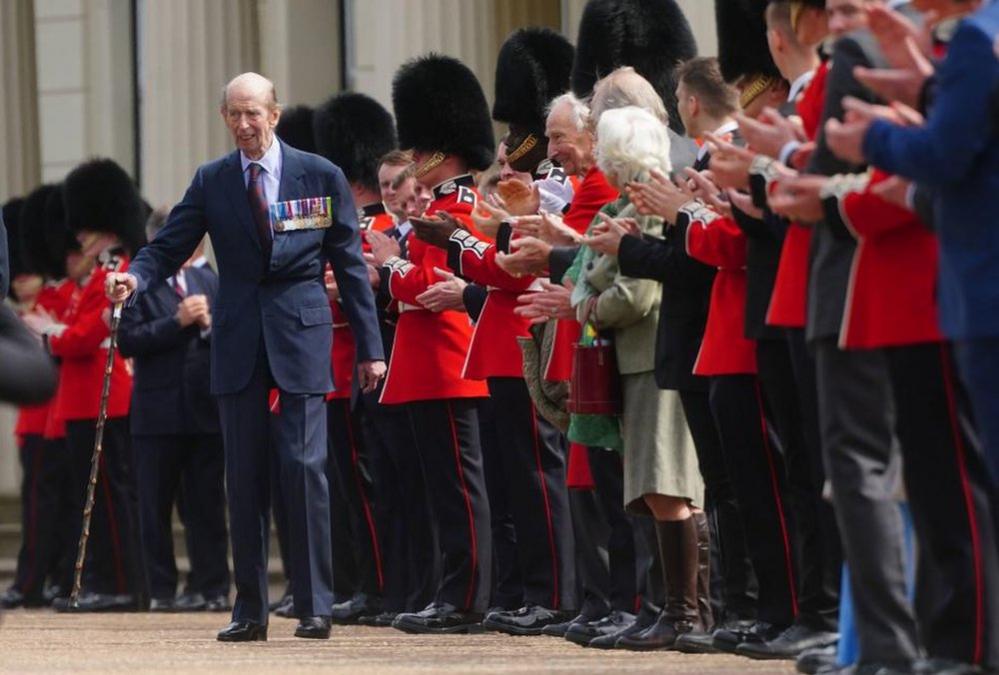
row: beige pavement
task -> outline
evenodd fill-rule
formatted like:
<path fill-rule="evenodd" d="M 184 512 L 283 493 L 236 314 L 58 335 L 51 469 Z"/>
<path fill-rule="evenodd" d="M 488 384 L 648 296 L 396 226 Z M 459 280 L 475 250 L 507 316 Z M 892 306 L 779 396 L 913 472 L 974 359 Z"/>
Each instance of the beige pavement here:
<path fill-rule="evenodd" d="M 406 635 L 390 629 L 360 627 L 336 628 L 330 641 L 312 641 L 293 638 L 293 621 L 273 619 L 268 643 L 224 644 L 214 640 L 215 632 L 226 622 L 225 614 L 170 614 L 58 615 L 51 612 L 19 610 L 5 613 L 0 621 L 0 672 L 25 673 L 86 672 L 158 672 L 239 673 L 338 672 L 349 673 L 606 673 L 694 673 L 701 675 L 728 673 L 794 673 L 793 665 L 780 662 L 756 662 L 732 656 L 696 656 L 670 652 L 642 654 L 588 650 L 551 637 L 519 638 L 495 634 L 437 637 Z"/>

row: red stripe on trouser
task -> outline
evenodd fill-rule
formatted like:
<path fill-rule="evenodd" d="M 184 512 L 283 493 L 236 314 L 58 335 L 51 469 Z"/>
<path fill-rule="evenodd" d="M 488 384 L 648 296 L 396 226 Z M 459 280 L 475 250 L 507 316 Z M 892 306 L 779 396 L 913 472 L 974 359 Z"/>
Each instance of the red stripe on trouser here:
<path fill-rule="evenodd" d="M 357 453 L 351 420 L 349 404 L 344 405 L 345 421 L 350 448 L 353 471 L 366 522 L 371 540 L 378 586 L 378 590 L 382 591 L 384 587 L 384 581 L 381 554 L 375 524 L 359 470 L 359 458 Z"/>
<path fill-rule="evenodd" d="M 467 487 L 462 466 L 456 426 L 450 401 L 446 404 L 457 471 L 462 492 L 465 502 L 468 519 L 471 545 L 471 556 L 472 562 L 468 589 L 464 610 L 472 607 L 476 586 L 476 576 L 478 563 L 477 536 L 470 496 Z"/>
<path fill-rule="evenodd" d="M 25 543 L 26 553 L 26 561 L 28 569 L 21 592 L 26 592 L 33 586 L 36 571 L 37 557 L 37 530 L 38 526 L 37 513 L 37 496 L 39 477 L 41 470 L 43 443 L 40 443 L 33 457 L 33 473 L 31 486 L 29 492 L 30 503 L 28 517 L 28 530 Z"/>
<path fill-rule="evenodd" d="M 942 370 L 948 409 L 948 420 L 955 449 L 955 457 L 960 477 L 963 496 L 968 517 L 974 567 L 975 591 L 975 628 L 974 651 L 972 663 L 980 663 L 983 658 L 985 621 L 984 616 L 984 587 L 980 536 L 966 462 L 966 450 L 958 424 L 956 398 L 954 391 L 953 376 L 945 343 L 941 343 L 940 348 Z"/>
<path fill-rule="evenodd" d="M 536 413 L 533 404 L 529 401 L 532 429 L 532 434 L 537 470 L 542 492 L 552 564 L 553 590 L 551 609 L 558 611 L 560 602 L 557 547 L 555 541 L 553 523 L 549 496 L 541 459 L 539 435 Z"/>
<path fill-rule="evenodd" d="M 754 383 L 759 416 L 761 424 L 761 434 L 770 475 L 772 488 L 780 526 L 784 549 L 785 564 L 787 573 L 793 615 L 798 616 L 798 607 L 790 541 L 782 500 L 780 494 L 778 478 L 773 456 L 773 451 L 770 445 L 766 419 L 761 395 L 759 380 L 755 379 Z"/>
<path fill-rule="evenodd" d="M 114 511 L 104 455 L 102 454 L 100 460 L 99 471 L 104 489 L 105 499 L 108 516 L 109 533 L 111 537 L 112 550 L 117 584 L 118 594 L 123 594 L 127 591 L 127 587 L 121 555 L 121 545 L 116 517 Z"/>

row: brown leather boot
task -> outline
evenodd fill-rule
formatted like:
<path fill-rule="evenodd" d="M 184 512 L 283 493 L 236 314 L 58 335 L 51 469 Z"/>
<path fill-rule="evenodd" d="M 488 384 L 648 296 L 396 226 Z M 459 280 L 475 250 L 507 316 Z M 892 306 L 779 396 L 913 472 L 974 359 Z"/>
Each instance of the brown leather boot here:
<path fill-rule="evenodd" d="M 693 514 L 693 519 L 697 528 L 698 542 L 697 604 L 700 624 L 704 631 L 712 631 L 714 624 L 714 618 L 711 604 L 710 589 L 710 532 L 707 514 L 702 511 Z"/>

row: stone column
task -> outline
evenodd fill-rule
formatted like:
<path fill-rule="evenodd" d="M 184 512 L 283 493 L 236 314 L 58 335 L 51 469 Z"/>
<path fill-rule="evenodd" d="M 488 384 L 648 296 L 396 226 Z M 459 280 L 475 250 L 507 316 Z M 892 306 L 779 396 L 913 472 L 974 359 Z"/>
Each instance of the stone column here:
<path fill-rule="evenodd" d="M 261 72 L 274 81 L 280 101 L 287 106 L 301 104 L 316 106 L 341 89 L 342 83 L 340 8 L 340 0 L 259 0 L 260 24 L 267 27 L 260 35 Z"/>
<path fill-rule="evenodd" d="M 183 195 L 197 166 L 230 150 L 233 146 L 220 114 L 221 91 L 225 83 L 240 72 L 259 69 L 259 26 L 257 0 L 170 0 L 144 0 L 139 3 L 139 47 L 140 51 L 142 191 L 153 206 L 175 204 Z"/>
<path fill-rule="evenodd" d="M 33 0 L 4 0 L 0 5 L 0 85 L 4 94 L 0 99 L 0 145 L 4 150 L 4 160 L 0 165 L 0 202 L 24 194 L 37 185 L 41 179 L 35 47 L 35 28 Z"/>

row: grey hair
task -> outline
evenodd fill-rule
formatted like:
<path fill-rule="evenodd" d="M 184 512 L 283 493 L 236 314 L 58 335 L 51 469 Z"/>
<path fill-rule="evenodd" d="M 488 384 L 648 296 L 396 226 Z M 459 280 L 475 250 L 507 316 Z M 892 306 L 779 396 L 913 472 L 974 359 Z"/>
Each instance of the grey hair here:
<path fill-rule="evenodd" d="M 568 105 L 573 116 L 573 120 L 577 131 L 582 131 L 586 129 L 590 116 L 590 110 L 586 103 L 570 92 L 566 92 L 553 99 L 550 103 L 547 109 L 546 114 L 550 115 L 555 108 L 564 103 Z"/>
<path fill-rule="evenodd" d="M 668 124 L 668 114 L 662 99 L 653 86 L 630 66 L 625 66 L 617 69 L 596 83 L 590 102 L 590 111 L 594 121 L 599 122 L 601 115 L 608 110 L 632 106 L 645 109 L 662 122 Z"/>
<path fill-rule="evenodd" d="M 666 125 L 647 110 L 634 105 L 605 111 L 597 123 L 597 140 L 595 153 L 597 166 L 606 175 L 613 178 L 619 186 L 632 182 L 644 182 L 648 180 L 652 169 L 667 174 L 671 171 L 670 150 L 670 141 Z"/>

